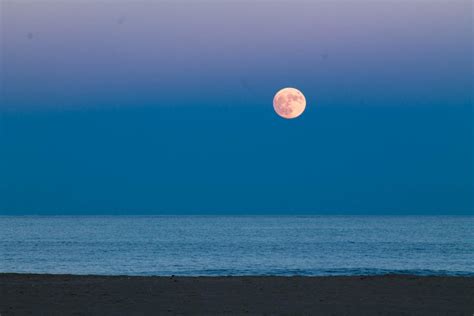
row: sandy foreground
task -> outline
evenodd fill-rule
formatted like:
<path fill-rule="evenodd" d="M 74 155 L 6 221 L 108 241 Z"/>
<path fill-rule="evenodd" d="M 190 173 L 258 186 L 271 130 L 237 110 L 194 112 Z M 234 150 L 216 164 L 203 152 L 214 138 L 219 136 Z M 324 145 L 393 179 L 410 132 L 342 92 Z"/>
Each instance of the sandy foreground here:
<path fill-rule="evenodd" d="M 361 277 L 145 277 L 50 275 L 0 274 L 0 316 L 29 314 L 36 315 L 127 315 L 192 314 L 212 315 L 217 314 L 246 314 L 335 315 L 474 315 L 474 277 L 423 277 L 400 275 Z"/>

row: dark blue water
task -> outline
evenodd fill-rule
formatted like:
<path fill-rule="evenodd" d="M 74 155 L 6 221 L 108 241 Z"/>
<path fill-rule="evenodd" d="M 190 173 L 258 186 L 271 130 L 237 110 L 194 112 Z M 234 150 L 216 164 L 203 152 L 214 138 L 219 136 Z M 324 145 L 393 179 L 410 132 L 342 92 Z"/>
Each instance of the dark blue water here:
<path fill-rule="evenodd" d="M 0 272 L 62 273 L 83 274 L 176 275 L 340 275 L 396 273 L 455 275 L 474 275 L 474 217 L 427 217 L 423 216 L 401 217 L 375 216 L 244 216 L 234 217 L 198 216 L 157 216 L 153 217 L 129 216 L 110 216 L 106 217 L 0 217 Z"/>

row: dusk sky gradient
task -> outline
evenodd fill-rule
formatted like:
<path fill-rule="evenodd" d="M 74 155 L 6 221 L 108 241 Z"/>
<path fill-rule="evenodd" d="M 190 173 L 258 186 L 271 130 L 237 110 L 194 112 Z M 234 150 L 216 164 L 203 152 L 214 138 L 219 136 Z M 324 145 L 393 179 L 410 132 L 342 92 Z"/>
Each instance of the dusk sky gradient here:
<path fill-rule="evenodd" d="M 144 1 L 26 1 L 0 0 L 0 214 L 473 214 L 473 118 L 473 1 Z M 273 113 L 272 98 L 277 91 L 288 86 L 299 88 L 307 97 L 306 112 L 296 120 L 284 120 Z"/>

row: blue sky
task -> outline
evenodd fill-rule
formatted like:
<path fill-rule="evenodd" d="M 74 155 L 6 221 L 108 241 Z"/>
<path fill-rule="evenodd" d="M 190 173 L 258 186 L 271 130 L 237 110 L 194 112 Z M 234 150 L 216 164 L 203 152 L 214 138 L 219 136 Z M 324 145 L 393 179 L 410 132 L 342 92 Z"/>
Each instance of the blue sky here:
<path fill-rule="evenodd" d="M 243 214 L 471 214 L 473 209 L 472 8 L 471 1 L 429 1 L 275 2 L 181 2 L 3 1 L 1 10 L 0 179 L 0 214 L 180 214 L 184 213 Z M 296 120 L 282 120 L 272 110 L 273 93 L 286 86 L 298 87 L 305 95 L 308 103 L 306 112 Z"/>

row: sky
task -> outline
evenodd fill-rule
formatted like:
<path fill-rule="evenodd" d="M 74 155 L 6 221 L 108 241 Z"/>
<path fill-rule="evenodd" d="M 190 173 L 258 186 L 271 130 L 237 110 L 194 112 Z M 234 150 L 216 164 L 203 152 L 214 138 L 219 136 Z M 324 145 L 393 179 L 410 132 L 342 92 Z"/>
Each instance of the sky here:
<path fill-rule="evenodd" d="M 211 1 L 181 1 L 0 0 L 0 215 L 38 214 L 473 214 L 473 160 L 473 6 L 471 1 L 368 1 L 364 0 L 308 1 Z M 276 115 L 271 104 L 274 94 L 283 87 L 297 87 L 307 99 L 306 111 L 298 119 L 286 120 Z"/>

